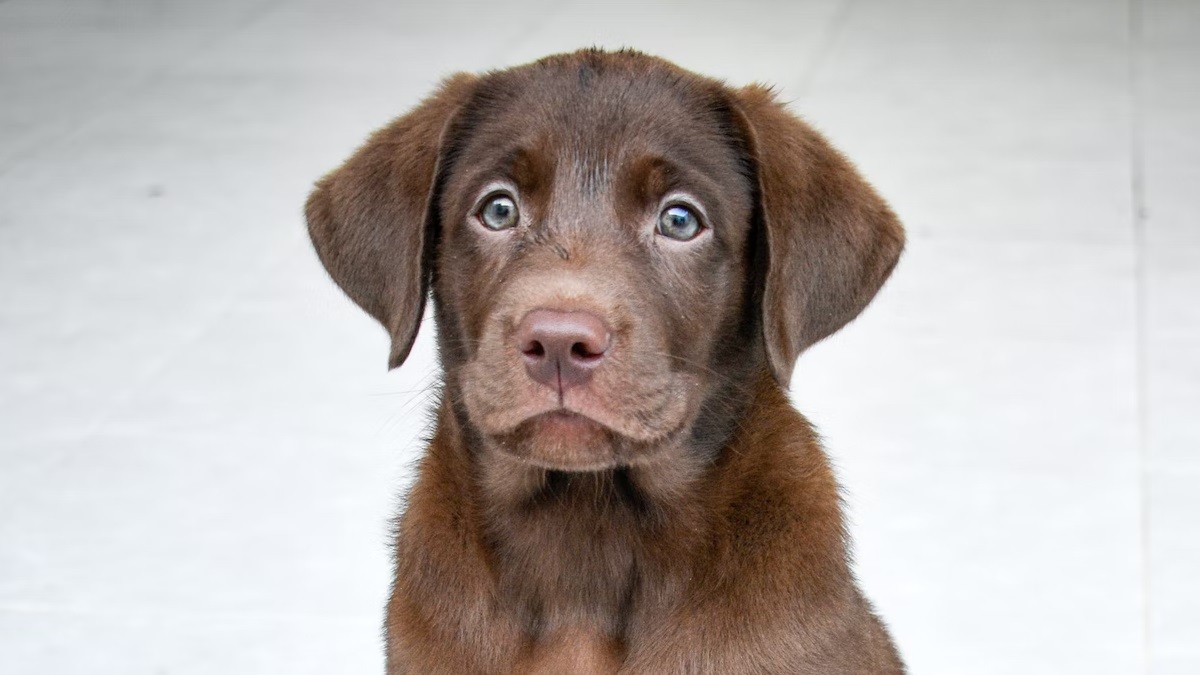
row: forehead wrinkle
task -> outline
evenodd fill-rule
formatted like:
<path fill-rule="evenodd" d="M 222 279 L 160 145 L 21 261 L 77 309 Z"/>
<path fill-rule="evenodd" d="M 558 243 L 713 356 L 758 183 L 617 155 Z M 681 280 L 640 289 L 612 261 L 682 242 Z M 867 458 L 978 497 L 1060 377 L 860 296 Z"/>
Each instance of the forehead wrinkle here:
<path fill-rule="evenodd" d="M 609 153 L 603 149 L 597 149 L 589 145 L 575 147 L 570 165 L 572 170 L 571 183 L 578 185 L 581 193 L 590 197 L 594 197 L 608 187 L 611 182 L 611 174 Z"/>
<path fill-rule="evenodd" d="M 616 222 L 616 215 L 613 211 L 611 190 L 612 178 L 610 168 L 613 164 L 606 156 L 587 155 L 580 153 L 559 165 L 542 227 L 547 233 L 596 234 L 606 229 L 606 224 Z"/>

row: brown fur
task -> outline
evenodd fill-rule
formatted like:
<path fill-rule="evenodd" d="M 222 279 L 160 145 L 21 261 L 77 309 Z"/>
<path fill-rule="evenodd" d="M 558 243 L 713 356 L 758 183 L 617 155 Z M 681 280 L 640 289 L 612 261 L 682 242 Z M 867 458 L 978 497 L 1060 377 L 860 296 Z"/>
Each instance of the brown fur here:
<path fill-rule="evenodd" d="M 812 428 L 789 404 L 783 391 L 799 353 L 855 317 L 883 284 L 903 248 L 903 231 L 890 210 L 844 158 L 759 86 L 735 90 L 640 53 L 587 50 L 477 77 L 459 74 L 414 110 L 374 135 L 346 164 L 319 182 L 306 208 L 314 245 L 333 278 L 392 335 L 392 367 L 405 360 L 421 315 L 426 289 L 433 292 L 444 381 L 435 430 L 397 529 L 396 577 L 387 615 L 388 673 L 900 673 L 903 664 L 851 575 L 836 482 Z M 587 385 L 553 392 L 527 377 L 512 341 L 516 322 L 535 308 L 593 313 L 611 330 L 611 345 Z M 658 212 L 677 196 L 699 206 L 707 230 L 692 242 L 669 241 L 653 233 Z M 483 229 L 475 216 L 482 194 L 498 185 L 513 195 L 521 213 L 519 227 L 498 232 Z"/>

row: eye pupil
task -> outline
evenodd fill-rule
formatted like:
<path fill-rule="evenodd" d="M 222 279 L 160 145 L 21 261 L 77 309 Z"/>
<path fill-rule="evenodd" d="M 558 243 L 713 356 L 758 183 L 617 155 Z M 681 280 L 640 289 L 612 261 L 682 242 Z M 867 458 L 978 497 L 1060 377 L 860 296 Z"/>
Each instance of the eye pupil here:
<path fill-rule="evenodd" d="M 682 205 L 674 205 L 664 210 L 659 219 L 658 232 L 669 238 L 681 241 L 686 241 L 695 238 L 702 229 L 698 218 L 692 210 Z"/>
<path fill-rule="evenodd" d="M 488 200 L 479 214 L 479 218 L 486 227 L 493 230 L 501 230 L 511 228 L 517 224 L 518 218 L 516 205 L 512 198 L 505 195 L 497 195 Z"/>

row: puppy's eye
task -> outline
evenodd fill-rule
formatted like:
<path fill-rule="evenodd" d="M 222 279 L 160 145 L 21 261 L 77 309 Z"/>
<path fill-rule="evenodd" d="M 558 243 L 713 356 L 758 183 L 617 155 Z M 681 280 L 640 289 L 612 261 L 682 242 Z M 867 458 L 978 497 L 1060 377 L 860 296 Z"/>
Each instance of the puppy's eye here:
<path fill-rule="evenodd" d="M 665 209 L 660 215 L 657 230 L 659 234 L 680 241 L 687 241 L 695 238 L 703 229 L 697 216 L 690 208 L 680 205 L 674 205 Z"/>
<path fill-rule="evenodd" d="M 479 220 L 489 229 L 497 231 L 515 227 L 519 219 L 518 209 L 513 199 L 506 195 L 500 194 L 491 197 L 485 202 L 478 215 Z"/>

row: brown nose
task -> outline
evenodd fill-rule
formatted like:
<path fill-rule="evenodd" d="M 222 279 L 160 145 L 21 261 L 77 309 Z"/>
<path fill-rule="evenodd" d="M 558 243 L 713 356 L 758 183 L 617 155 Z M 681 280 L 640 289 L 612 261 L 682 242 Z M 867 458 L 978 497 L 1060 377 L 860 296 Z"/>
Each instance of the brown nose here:
<path fill-rule="evenodd" d="M 517 347 L 522 354 L 528 374 L 532 379 L 562 392 L 569 387 L 587 382 L 595 368 L 600 364 L 609 346 L 610 335 L 603 321 L 593 314 L 580 311 L 567 312 L 545 309 L 536 309 L 528 313 L 520 322 L 516 330 Z"/>

